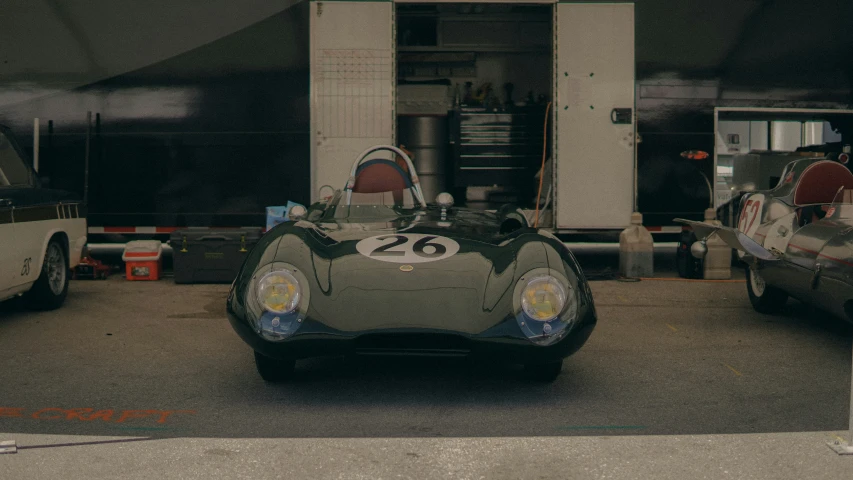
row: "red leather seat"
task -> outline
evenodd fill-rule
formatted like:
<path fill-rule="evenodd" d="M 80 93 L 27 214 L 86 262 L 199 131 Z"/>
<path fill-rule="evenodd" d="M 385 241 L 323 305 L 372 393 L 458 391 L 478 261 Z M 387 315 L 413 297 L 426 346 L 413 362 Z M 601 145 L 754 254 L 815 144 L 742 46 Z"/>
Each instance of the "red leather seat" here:
<path fill-rule="evenodd" d="M 370 194 L 392 192 L 396 204 L 403 204 L 403 191 L 413 187 L 411 177 L 394 161 L 383 159 L 373 159 L 363 163 L 357 168 L 353 193 Z"/>
<path fill-rule="evenodd" d="M 800 226 L 819 221 L 825 214 L 829 207 L 827 204 L 844 201 L 843 194 L 838 194 L 842 186 L 844 190 L 853 189 L 853 175 L 847 167 L 839 163 L 831 161 L 821 161 L 808 166 L 802 173 L 794 191 L 793 202 L 797 207 L 797 219 Z M 816 204 L 825 204 L 820 208 L 824 213 L 820 215 L 809 206 L 809 212 L 804 212 L 804 205 L 813 205 Z"/>
<path fill-rule="evenodd" d="M 846 189 L 853 189 L 853 173 L 842 164 L 832 161 L 821 161 L 808 166 L 802 173 L 794 191 L 793 203 L 798 206 L 813 204 L 827 204 L 843 200 L 837 191 L 842 187 Z"/>
<path fill-rule="evenodd" d="M 393 161 L 381 159 L 375 159 L 366 162 L 359 166 L 356 173 L 355 184 L 353 188 L 353 193 L 379 193 L 393 191 L 401 191 L 412 187 L 411 178 Z"/>

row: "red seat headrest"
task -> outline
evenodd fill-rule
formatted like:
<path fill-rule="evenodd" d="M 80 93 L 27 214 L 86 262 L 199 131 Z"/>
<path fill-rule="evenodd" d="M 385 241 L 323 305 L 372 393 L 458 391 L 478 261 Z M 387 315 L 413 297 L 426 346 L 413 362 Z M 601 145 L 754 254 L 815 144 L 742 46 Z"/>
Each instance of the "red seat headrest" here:
<path fill-rule="evenodd" d="M 389 160 L 379 159 L 367 161 L 359 167 L 356 174 L 355 184 L 352 191 L 355 193 L 379 193 L 393 191 L 401 191 L 412 187 L 411 179 L 396 163 Z"/>
<path fill-rule="evenodd" d="M 825 204 L 843 200 L 840 195 L 836 198 L 836 194 L 841 187 L 845 189 L 853 189 L 853 175 L 848 168 L 841 164 L 833 161 L 821 161 L 808 166 L 803 172 L 795 188 L 793 200 L 794 205 Z"/>

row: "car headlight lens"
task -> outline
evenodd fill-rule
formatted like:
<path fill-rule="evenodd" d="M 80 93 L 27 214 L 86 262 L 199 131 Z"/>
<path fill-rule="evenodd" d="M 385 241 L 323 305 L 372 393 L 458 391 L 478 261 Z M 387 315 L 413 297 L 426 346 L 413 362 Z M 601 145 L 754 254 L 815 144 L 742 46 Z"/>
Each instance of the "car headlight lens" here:
<path fill-rule="evenodd" d="M 533 320 L 547 322 L 557 318 L 564 308 L 566 304 L 566 292 L 563 286 L 554 278 L 550 276 L 540 276 L 532 278 L 523 289 L 521 301 L 523 310 L 528 317 Z"/>
<path fill-rule="evenodd" d="M 297 280 L 290 272 L 284 271 L 274 271 L 265 275 L 258 283 L 258 299 L 261 305 L 268 311 L 277 314 L 287 314 L 292 312 L 298 307 L 302 294 L 300 286 Z"/>

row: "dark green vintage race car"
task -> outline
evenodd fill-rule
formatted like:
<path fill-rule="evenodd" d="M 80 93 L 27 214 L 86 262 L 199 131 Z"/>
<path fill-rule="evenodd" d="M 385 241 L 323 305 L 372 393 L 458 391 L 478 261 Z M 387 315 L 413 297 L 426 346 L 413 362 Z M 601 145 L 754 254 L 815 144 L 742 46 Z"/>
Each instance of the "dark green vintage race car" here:
<path fill-rule="evenodd" d="M 355 162 L 346 189 L 306 208 L 291 208 L 290 219 L 266 233 L 248 256 L 229 293 L 226 309 L 233 328 L 254 350 L 258 372 L 267 381 L 284 381 L 292 375 L 296 359 L 322 356 L 371 355 L 492 356 L 498 360 L 525 365 L 525 373 L 536 380 L 553 381 L 560 372 L 563 359 L 577 351 L 588 340 L 597 320 L 591 291 L 579 265 L 564 244 L 548 232 L 532 228 L 521 211 L 508 205 L 496 212 L 452 207 L 453 199 L 447 192 L 438 195 L 436 204 L 425 204 L 412 161 L 397 147 L 379 146 L 366 150 Z M 398 155 L 398 161 L 364 158 L 378 150 L 390 150 Z"/>

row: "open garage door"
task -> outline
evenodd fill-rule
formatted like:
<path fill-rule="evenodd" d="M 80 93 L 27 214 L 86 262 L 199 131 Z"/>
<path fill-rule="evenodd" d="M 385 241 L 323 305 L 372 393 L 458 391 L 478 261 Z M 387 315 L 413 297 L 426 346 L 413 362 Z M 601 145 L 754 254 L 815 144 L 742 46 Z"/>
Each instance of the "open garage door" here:
<path fill-rule="evenodd" d="M 318 200 L 320 188 L 327 184 L 336 189 L 344 188 L 353 161 L 364 149 L 377 144 L 392 144 L 394 136 L 394 114 L 393 107 L 394 87 L 393 3 L 389 1 L 312 2 L 310 17 L 311 41 L 311 59 L 312 185 L 311 202 Z"/>
<path fill-rule="evenodd" d="M 635 131 L 634 110 L 634 4 L 604 3 L 558 3 L 555 16 L 556 54 L 555 104 L 556 152 L 556 209 L 557 227 L 561 229 L 619 229 L 628 226 L 633 208 Z"/>

